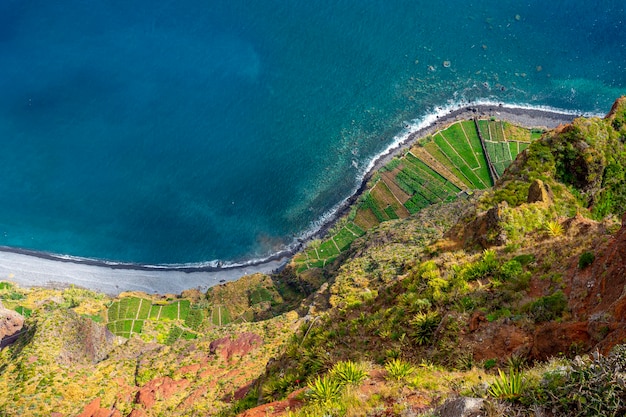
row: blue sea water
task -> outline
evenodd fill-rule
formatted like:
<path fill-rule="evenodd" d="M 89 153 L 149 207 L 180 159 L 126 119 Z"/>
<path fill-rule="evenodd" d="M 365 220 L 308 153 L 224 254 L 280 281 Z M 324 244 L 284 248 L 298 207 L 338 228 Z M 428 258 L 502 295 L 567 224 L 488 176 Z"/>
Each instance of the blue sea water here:
<path fill-rule="evenodd" d="M 65 0 L 1 0 L 0 5 L 0 245 L 96 259 L 149 264 L 201 263 L 214 260 L 237 261 L 266 256 L 284 247 L 311 228 L 354 189 L 365 166 L 401 132 L 405 121 L 423 118 L 440 106 L 480 99 L 552 107 L 580 112 L 606 113 L 616 97 L 626 92 L 626 15 L 624 1 L 581 2 L 528 0 L 524 2 L 484 0 L 434 2 L 419 0 L 252 1 L 248 0 L 175 1 Z"/>

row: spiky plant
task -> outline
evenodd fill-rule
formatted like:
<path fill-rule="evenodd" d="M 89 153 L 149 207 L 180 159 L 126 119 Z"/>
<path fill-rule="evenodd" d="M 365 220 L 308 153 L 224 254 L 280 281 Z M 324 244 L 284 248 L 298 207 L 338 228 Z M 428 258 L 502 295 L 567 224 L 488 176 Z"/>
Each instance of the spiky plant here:
<path fill-rule="evenodd" d="M 557 237 L 562 235 L 564 231 L 563 227 L 559 222 L 555 220 L 556 221 L 547 221 L 545 228 L 547 232 L 550 237 Z"/>
<path fill-rule="evenodd" d="M 498 370 L 499 375 L 494 382 L 490 385 L 489 394 L 495 398 L 503 400 L 514 401 L 520 398 L 526 388 L 526 384 L 522 372 L 511 368 L 508 374 L 505 374 L 502 370 Z"/>
<path fill-rule="evenodd" d="M 310 400 L 317 403 L 326 404 L 331 404 L 338 401 L 342 397 L 343 386 L 341 382 L 334 378 L 328 375 L 315 377 L 315 379 L 307 384 L 309 391 L 307 395 Z"/>
<path fill-rule="evenodd" d="M 419 313 L 415 314 L 411 321 L 414 331 L 413 335 L 416 342 L 420 345 L 428 344 L 431 340 L 434 333 L 441 321 L 439 313 L 436 311 L 431 311 L 424 313 Z"/>
<path fill-rule="evenodd" d="M 341 383 L 347 385 L 357 385 L 367 378 L 368 375 L 366 371 L 364 370 L 362 365 L 351 361 L 342 361 L 337 363 L 336 363 L 330 372 L 330 376 L 334 379 L 338 380 Z"/>
<path fill-rule="evenodd" d="M 410 376 L 415 372 L 415 367 L 411 365 L 411 364 L 400 359 L 393 359 L 388 362 L 385 366 L 386 371 L 389 378 L 395 380 L 401 380 Z"/>

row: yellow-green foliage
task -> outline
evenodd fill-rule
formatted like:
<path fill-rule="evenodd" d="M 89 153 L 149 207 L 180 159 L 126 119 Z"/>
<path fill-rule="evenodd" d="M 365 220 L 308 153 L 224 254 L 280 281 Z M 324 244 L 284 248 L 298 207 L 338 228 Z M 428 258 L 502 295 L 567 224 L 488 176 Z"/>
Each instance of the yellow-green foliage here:
<path fill-rule="evenodd" d="M 521 241 L 530 233 L 544 228 L 546 223 L 552 220 L 555 215 L 550 207 L 540 204 L 525 204 L 521 206 L 513 208 L 506 208 L 502 210 L 502 226 L 508 238 L 513 244 Z"/>

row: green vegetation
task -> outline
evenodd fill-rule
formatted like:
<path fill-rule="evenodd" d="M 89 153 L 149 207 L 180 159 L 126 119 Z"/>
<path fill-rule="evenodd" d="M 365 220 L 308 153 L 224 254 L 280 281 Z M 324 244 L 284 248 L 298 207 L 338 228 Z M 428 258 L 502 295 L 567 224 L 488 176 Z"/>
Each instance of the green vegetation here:
<path fill-rule="evenodd" d="M 399 157 L 395 158 L 383 167 L 348 218 L 348 222 L 324 241 L 312 243 L 305 251 L 294 258 L 293 262 L 298 272 L 303 272 L 311 268 L 323 268 L 333 263 L 341 252 L 346 251 L 357 237 L 384 222 L 404 218 L 420 211 L 432 204 L 453 201 L 461 190 L 460 184 L 469 189 L 484 189 L 492 185 L 487 159 L 483 152 L 475 122 L 467 120 L 455 123 L 420 142 L 421 149 L 410 151 Z M 530 130 L 497 121 L 479 120 L 478 124 L 495 171 L 500 177 L 515 158 L 535 137 Z"/>
<path fill-rule="evenodd" d="M 400 359 L 393 359 L 385 364 L 385 369 L 387 373 L 388 378 L 399 381 L 407 378 L 414 374 L 416 370 L 414 366 Z"/>
<path fill-rule="evenodd" d="M 514 369 L 509 369 L 508 375 L 499 370 L 498 371 L 498 378 L 489 386 L 489 394 L 495 398 L 503 400 L 514 401 L 518 400 L 525 393 L 526 385 L 522 372 Z"/>
<path fill-rule="evenodd" d="M 591 265 L 595 259 L 595 255 L 591 252 L 585 252 L 579 256 L 578 266 L 581 270 Z"/>

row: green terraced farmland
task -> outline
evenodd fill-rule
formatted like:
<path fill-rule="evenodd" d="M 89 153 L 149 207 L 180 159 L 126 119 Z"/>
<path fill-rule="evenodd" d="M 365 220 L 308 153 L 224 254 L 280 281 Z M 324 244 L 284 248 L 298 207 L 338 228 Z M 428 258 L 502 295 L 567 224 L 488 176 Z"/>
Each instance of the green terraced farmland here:
<path fill-rule="evenodd" d="M 128 338 L 135 334 L 141 334 L 144 326 L 145 320 L 164 321 L 184 321 L 188 316 L 190 309 L 190 300 L 179 300 L 166 305 L 154 304 L 150 300 L 137 297 L 126 297 L 112 303 L 107 310 L 107 326 L 111 332 L 119 336 Z"/>
<path fill-rule="evenodd" d="M 348 249 L 356 237 L 386 221 L 406 217 L 432 204 L 453 200 L 463 190 L 484 189 L 493 185 L 491 167 L 495 177 L 501 176 L 517 154 L 527 147 L 533 137 L 541 134 L 504 122 L 489 120 L 465 120 L 454 124 L 422 140 L 403 156 L 394 158 L 384 167 L 371 183 L 349 218 L 349 223 L 323 242 L 310 246 L 293 259 L 297 272 L 316 267 L 324 267 L 335 259 L 339 253 Z"/>

